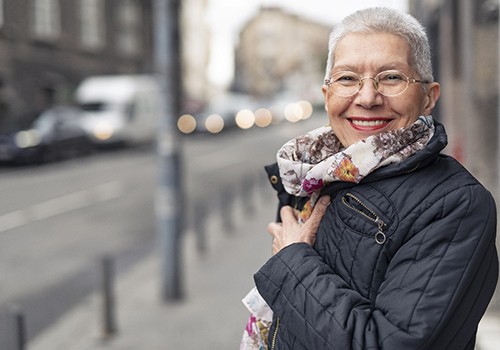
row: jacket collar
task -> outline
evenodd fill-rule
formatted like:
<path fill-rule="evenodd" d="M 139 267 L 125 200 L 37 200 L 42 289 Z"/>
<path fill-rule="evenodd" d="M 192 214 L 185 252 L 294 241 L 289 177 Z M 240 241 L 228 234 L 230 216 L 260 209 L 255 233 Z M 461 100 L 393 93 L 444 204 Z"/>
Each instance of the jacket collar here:
<path fill-rule="evenodd" d="M 380 179 L 399 175 L 412 172 L 416 170 L 427 166 L 435 161 L 441 152 L 447 145 L 447 135 L 443 125 L 435 120 L 435 131 L 434 135 L 424 149 L 420 150 L 412 156 L 399 163 L 390 164 L 384 167 L 378 169 L 361 181 L 363 183 L 375 181 Z"/>

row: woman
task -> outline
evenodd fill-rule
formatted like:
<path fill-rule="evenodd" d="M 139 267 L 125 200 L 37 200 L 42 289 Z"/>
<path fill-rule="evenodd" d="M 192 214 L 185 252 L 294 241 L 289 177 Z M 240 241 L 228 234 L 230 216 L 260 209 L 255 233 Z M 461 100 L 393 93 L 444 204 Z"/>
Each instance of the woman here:
<path fill-rule="evenodd" d="M 444 127 L 430 116 L 439 97 L 440 84 L 433 82 L 429 44 L 423 27 L 411 16 L 391 9 L 372 8 L 359 11 L 346 18 L 331 34 L 325 83 L 322 88 L 329 125 L 312 131 L 287 143 L 278 151 L 277 164 L 267 168 L 280 199 L 280 222 L 269 224 L 268 230 L 273 238 L 273 255 L 254 277 L 258 291 L 272 311 L 273 318 L 267 343 L 269 349 L 441 349 L 473 349 L 478 324 L 494 292 L 498 275 L 498 260 L 495 246 L 496 210 L 491 194 L 453 158 L 440 154 L 447 142 Z"/>

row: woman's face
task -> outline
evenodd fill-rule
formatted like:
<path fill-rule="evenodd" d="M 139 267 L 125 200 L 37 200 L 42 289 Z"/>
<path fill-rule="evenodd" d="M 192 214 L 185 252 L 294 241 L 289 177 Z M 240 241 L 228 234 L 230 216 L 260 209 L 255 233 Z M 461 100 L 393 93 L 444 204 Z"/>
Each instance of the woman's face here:
<path fill-rule="evenodd" d="M 365 79 L 360 91 L 354 95 L 347 97 L 340 97 L 333 94 L 328 85 L 323 85 L 322 89 L 325 100 L 325 106 L 331 127 L 342 143 L 346 147 L 369 136 L 407 126 L 415 122 L 420 115 L 429 115 L 439 97 L 439 83 L 426 84 L 428 88 L 424 90 L 421 83 L 411 83 L 405 92 L 397 96 L 388 97 L 378 93 L 371 79 Z M 357 73 L 361 78 L 374 77 L 383 70 L 398 70 L 410 78 L 420 79 L 415 70 L 411 68 L 409 63 L 410 51 L 409 45 L 403 38 L 396 35 L 385 33 L 361 34 L 353 33 L 348 35 L 339 41 L 335 50 L 335 63 L 331 74 L 341 71 L 351 71 Z"/>

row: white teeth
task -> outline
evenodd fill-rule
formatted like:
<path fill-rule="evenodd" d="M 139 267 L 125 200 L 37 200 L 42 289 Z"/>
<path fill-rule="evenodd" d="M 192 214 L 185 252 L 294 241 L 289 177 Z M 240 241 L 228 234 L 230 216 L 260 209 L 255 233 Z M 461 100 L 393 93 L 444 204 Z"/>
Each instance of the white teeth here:
<path fill-rule="evenodd" d="M 373 126 L 379 126 L 387 123 L 387 121 L 385 120 L 352 120 L 352 123 L 355 125 L 368 127 Z"/>

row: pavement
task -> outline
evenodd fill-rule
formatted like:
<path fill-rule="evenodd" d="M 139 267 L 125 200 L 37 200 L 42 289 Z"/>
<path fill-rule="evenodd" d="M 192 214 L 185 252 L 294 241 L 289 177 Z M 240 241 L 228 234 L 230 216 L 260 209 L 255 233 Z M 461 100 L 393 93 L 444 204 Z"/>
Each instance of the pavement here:
<path fill-rule="evenodd" d="M 27 350 L 177 350 L 204 349 L 233 350 L 238 348 L 249 314 L 241 300 L 253 286 L 253 275 L 271 255 L 271 240 L 266 230 L 267 224 L 276 217 L 276 198 L 267 182 L 254 186 L 252 206 L 242 202 L 240 197 L 233 201 L 231 225 L 216 209 L 206 220 L 204 229 L 206 237 L 204 254 L 198 251 L 197 235 L 192 230 L 188 230 L 182 243 L 183 253 L 183 283 L 184 297 L 179 301 L 164 302 L 161 297 L 161 252 L 157 249 L 122 275 L 116 276 L 114 287 L 116 333 L 111 335 L 105 333 L 103 325 L 103 296 L 99 293 L 91 295 L 63 316 L 53 325 L 27 344 Z"/>
<path fill-rule="evenodd" d="M 104 331 L 102 297 L 99 293 L 92 294 L 58 320 L 55 324 L 32 340 L 27 346 L 28 350 L 187 350 L 203 349 L 237 350 L 249 314 L 240 301 L 253 286 L 252 275 L 271 255 L 270 238 L 266 231 L 266 226 L 275 216 L 275 197 L 265 183 L 256 188 L 252 209 L 236 201 L 233 207 L 233 225 L 228 229 L 227 221 L 222 221 L 222 215 L 215 213 L 208 217 L 205 226 L 206 232 L 206 251 L 202 254 L 197 248 L 196 233 L 188 230 L 182 242 L 183 256 L 183 284 L 184 296 L 181 300 L 166 302 L 160 296 L 161 252 L 155 250 L 127 272 L 116 277 L 113 290 L 115 310 L 114 316 L 116 331 L 111 335 Z M 500 318 L 491 311 L 481 321 L 476 350 L 500 350 Z"/>

